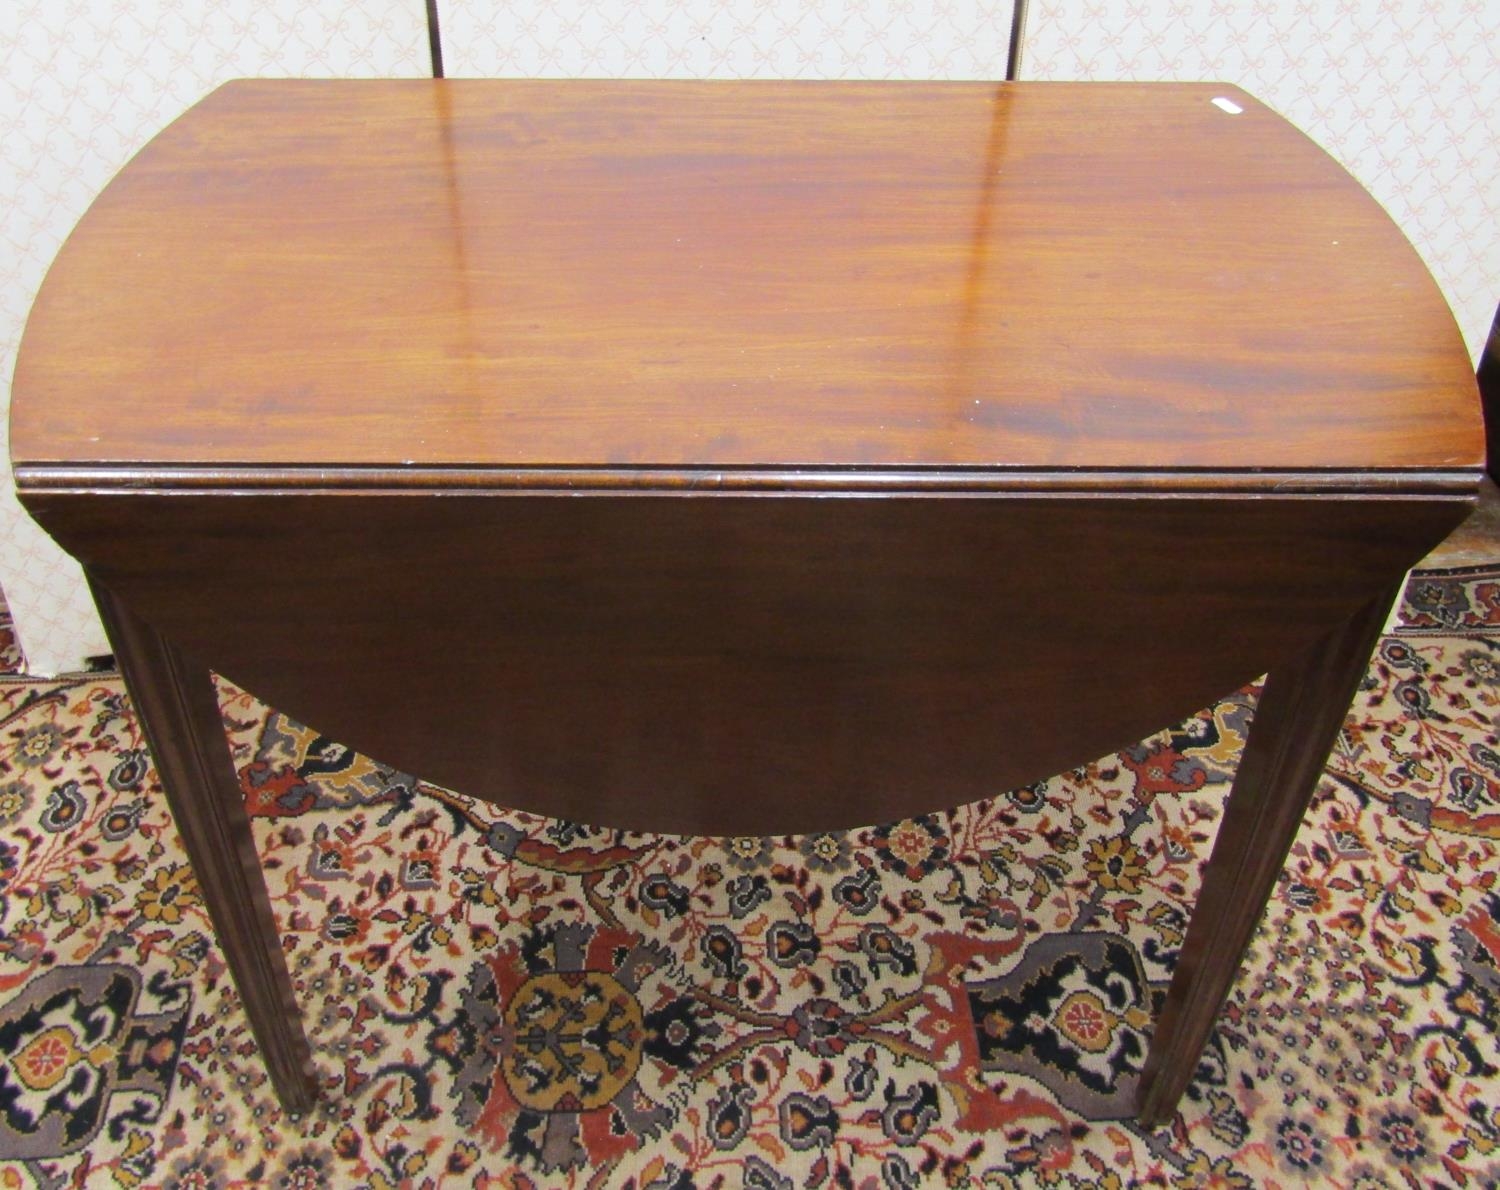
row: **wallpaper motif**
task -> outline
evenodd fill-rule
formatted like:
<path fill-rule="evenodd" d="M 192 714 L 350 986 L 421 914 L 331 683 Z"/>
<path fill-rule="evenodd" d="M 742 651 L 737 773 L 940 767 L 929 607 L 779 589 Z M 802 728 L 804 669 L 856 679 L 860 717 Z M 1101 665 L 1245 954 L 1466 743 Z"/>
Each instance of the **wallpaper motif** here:
<path fill-rule="evenodd" d="M 446 72 L 449 76 L 812 78 L 1004 78 L 1012 8 L 1011 0 L 939 0 L 921 3 L 848 0 L 704 0 L 674 5 L 654 0 L 601 0 L 597 3 L 518 0 L 500 5 L 486 0 L 442 0 L 441 9 Z"/>

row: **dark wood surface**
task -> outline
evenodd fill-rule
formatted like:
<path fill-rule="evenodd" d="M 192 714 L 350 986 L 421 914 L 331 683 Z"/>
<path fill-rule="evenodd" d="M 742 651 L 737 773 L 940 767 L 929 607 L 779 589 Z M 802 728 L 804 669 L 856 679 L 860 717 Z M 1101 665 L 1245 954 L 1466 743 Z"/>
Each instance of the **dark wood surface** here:
<path fill-rule="evenodd" d="M 242 794 L 226 739 L 210 671 L 189 660 L 96 581 L 92 590 L 144 732 L 157 772 L 271 1080 L 284 1106 L 293 1111 L 307 1112 L 316 1100 L 316 1078 Z"/>
<path fill-rule="evenodd" d="M 972 801 L 1083 764 L 1178 720 L 1305 649 L 1446 534 L 1468 505 L 1440 498 L 990 496 L 560 495 L 77 495 L 55 492 L 27 497 L 40 522 L 178 646 L 321 732 L 422 777 L 508 806 L 614 827 L 710 834 L 758 834 L 854 827 Z"/>
<path fill-rule="evenodd" d="M 12 439 L 16 464 L 89 461 L 148 464 L 769 467 L 827 466 L 1285 469 L 1470 467 L 1480 459 L 1472 374 L 1449 309 L 1417 256 L 1376 202 L 1303 134 L 1242 92 L 1217 84 L 373 81 L 238 81 L 212 94 L 147 146 L 95 203 L 58 257 L 34 307 L 18 365 Z M 1246 110 L 1229 116 L 1210 101 L 1224 94 Z"/>
<path fill-rule="evenodd" d="M 1149 1064 L 1148 1121 L 1164 1120 L 1179 1099 L 1279 867 L 1390 589 L 1471 507 L 1485 454 L 1475 384 L 1451 314 L 1415 254 L 1374 201 L 1302 135 L 1244 94 L 1216 85 L 1115 85 L 286 82 L 233 84 L 209 97 L 144 150 L 88 213 L 44 283 L 17 362 L 11 441 L 22 502 L 92 573 L 163 776 L 283 1102 L 306 1104 L 305 1046 L 205 693 L 210 666 L 323 732 L 427 779 L 515 807 L 628 829 L 756 834 L 855 826 L 946 807 L 1085 763 L 1175 721 L 1269 669 L 1271 677 Z"/>
<path fill-rule="evenodd" d="M 1487 433 L 1487 469 L 1491 478 L 1500 482 L 1500 307 L 1498 307 L 1477 368 L 1477 379 L 1481 393 L 1483 414 Z"/>
<path fill-rule="evenodd" d="M 1294 840 L 1382 628 L 1401 587 L 1397 583 L 1304 653 L 1272 668 L 1257 702 L 1251 729 L 1204 877 L 1204 882 L 1155 1032 L 1142 1079 L 1140 1118 L 1148 1126 L 1168 1122 L 1189 1083 Z"/>

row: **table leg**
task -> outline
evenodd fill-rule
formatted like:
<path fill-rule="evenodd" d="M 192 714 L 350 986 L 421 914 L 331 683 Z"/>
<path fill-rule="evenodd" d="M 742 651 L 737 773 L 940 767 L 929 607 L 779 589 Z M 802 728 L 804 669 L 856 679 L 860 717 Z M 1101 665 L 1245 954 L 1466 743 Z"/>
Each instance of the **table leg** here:
<path fill-rule="evenodd" d="M 280 1103 L 290 1111 L 307 1112 L 316 1098 L 316 1082 L 294 992 L 209 671 L 186 658 L 100 584 L 91 580 L 92 590 L 216 932 Z"/>
<path fill-rule="evenodd" d="M 1223 1002 L 1234 981 L 1255 928 L 1261 918 L 1393 602 L 1401 590 L 1399 586 L 1375 600 L 1293 662 L 1270 672 L 1257 704 L 1245 748 L 1167 996 L 1156 1026 L 1142 1076 L 1139 1120 L 1151 1127 L 1169 1120 L 1191 1080 Z"/>

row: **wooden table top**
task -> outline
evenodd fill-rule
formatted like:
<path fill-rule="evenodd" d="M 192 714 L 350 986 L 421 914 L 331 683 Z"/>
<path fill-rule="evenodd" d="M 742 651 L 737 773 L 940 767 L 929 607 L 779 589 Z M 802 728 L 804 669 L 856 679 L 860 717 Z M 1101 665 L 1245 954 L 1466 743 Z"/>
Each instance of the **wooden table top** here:
<path fill-rule="evenodd" d="M 1290 845 L 1401 575 L 1467 513 L 1484 451 L 1476 384 L 1451 314 L 1419 259 L 1378 205 L 1302 134 L 1245 95 L 1217 85 L 258 81 L 221 88 L 164 132 L 105 190 L 61 253 L 38 298 L 18 357 L 11 442 L 22 503 L 85 567 L 276 1090 L 289 1109 L 308 1112 L 316 1083 L 210 671 L 220 672 L 295 720 L 401 771 L 503 806 L 631 831 L 757 836 L 890 823 L 1032 784 L 1120 749 L 1269 671 L 1145 1069 L 1142 1120 L 1164 1122 L 1183 1092 Z M 570 489 L 653 495 L 577 500 Z"/>
<path fill-rule="evenodd" d="M 1473 478 L 1484 447 L 1471 364 L 1447 305 L 1415 252 L 1375 201 L 1305 136 L 1255 100 L 1225 85 L 506 81 L 240 81 L 219 89 L 164 131 L 108 186 L 59 255 L 31 315 L 16 373 L 11 445 L 22 487 L 59 466 L 94 467 L 132 483 L 171 473 L 190 482 L 316 484 L 345 468 L 382 475 L 432 468 L 589 472 L 1000 471 L 1391 472 Z"/>

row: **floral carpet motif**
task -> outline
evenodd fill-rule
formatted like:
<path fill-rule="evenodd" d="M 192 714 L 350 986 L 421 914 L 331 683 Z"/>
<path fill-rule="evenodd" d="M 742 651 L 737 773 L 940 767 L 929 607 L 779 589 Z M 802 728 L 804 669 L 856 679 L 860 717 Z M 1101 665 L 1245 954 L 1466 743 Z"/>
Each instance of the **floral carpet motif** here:
<path fill-rule="evenodd" d="M 1500 567 L 1419 575 L 1410 586 L 1400 627 L 1382 640 L 1250 955 L 1176 1121 L 1147 1132 L 1129 1118 L 1155 1009 L 1165 989 L 1253 707 L 1253 688 L 1113 757 L 955 811 L 838 834 L 751 840 L 631 835 L 495 809 L 365 759 L 223 684 L 221 698 L 324 1091 L 309 1118 L 287 1118 L 274 1101 L 121 685 L 113 676 L 0 680 L 0 1186 L 631 1187 L 635 1190 L 1057 1186 L 1488 1186 L 1500 1183 L 1500 616 Z"/>

